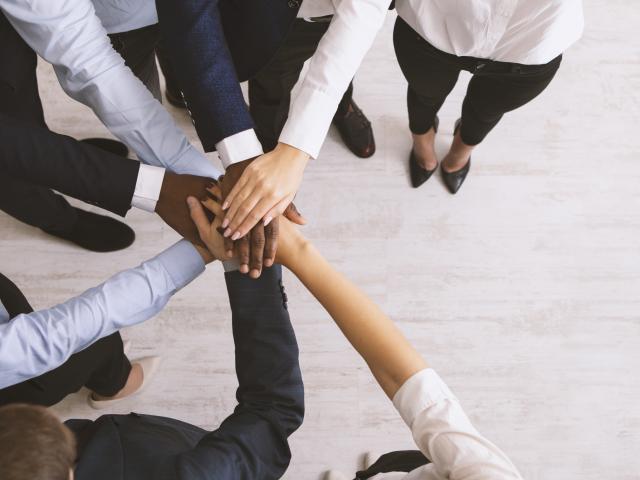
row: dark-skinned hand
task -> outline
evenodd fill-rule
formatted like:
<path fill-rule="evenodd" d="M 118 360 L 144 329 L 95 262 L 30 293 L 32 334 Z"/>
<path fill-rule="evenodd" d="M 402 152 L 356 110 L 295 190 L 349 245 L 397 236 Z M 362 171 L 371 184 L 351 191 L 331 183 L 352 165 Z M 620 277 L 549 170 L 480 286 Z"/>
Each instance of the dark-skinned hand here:
<path fill-rule="evenodd" d="M 164 177 L 160 194 L 155 211 L 163 220 L 179 234 L 196 245 L 205 247 L 191 218 L 191 213 L 185 200 L 190 196 L 203 200 L 208 199 L 207 187 L 217 184 L 217 180 L 191 175 L 180 175 L 166 171 Z"/>

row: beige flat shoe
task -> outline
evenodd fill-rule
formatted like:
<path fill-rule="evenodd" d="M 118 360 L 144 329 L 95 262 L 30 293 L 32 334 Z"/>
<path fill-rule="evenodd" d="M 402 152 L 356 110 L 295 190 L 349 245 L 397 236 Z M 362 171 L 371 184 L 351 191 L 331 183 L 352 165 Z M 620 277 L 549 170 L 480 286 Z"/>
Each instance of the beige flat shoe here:
<path fill-rule="evenodd" d="M 137 363 L 142 367 L 143 375 L 143 382 L 139 389 L 128 396 L 111 400 L 97 400 L 93 398 L 93 393 L 90 393 L 87 398 L 89 405 L 94 409 L 99 410 L 111 407 L 142 393 L 151 382 L 159 367 L 161 362 L 161 357 L 157 356 L 150 356 L 132 361 L 132 363 Z"/>

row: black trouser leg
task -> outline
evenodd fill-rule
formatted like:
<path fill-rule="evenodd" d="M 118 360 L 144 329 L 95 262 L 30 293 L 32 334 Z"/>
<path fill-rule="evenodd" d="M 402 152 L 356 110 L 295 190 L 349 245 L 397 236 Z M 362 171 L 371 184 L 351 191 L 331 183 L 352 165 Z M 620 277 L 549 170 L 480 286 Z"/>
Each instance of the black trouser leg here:
<path fill-rule="evenodd" d="M 85 349 L 71 356 L 63 365 L 33 379 L 0 390 L 0 405 L 19 402 L 49 406 L 56 404 L 69 394 L 78 391 L 83 385 L 102 396 L 112 396 L 122 389 L 126 383 L 131 369 L 131 364 L 124 354 L 122 340 L 119 333 L 115 333 L 96 342 Z M 29 313 L 33 310 L 16 285 L 0 273 L 0 298 L 12 317 L 24 313 Z"/>
<path fill-rule="evenodd" d="M 532 100 L 545 90 L 555 75 L 561 63 L 561 56 L 544 65 L 534 66 L 524 65 L 520 66 L 514 65 L 509 68 L 505 65 L 498 65 L 499 71 L 494 74 L 492 65 L 488 65 L 486 72 L 474 74 L 469 84 L 462 109 L 461 138 L 466 145 L 476 145 L 482 142 L 486 136 L 498 123 L 504 114 L 519 108 Z"/>
<path fill-rule="evenodd" d="M 265 67 L 253 78 L 248 81 L 250 111 L 255 122 L 257 135 L 265 151 L 270 151 L 277 145 L 278 139 L 288 117 L 291 91 L 298 80 L 304 64 L 316 51 L 319 41 L 326 32 L 329 26 L 329 22 L 309 22 L 299 18 L 294 23 L 293 28 L 276 54 Z M 337 114 L 346 113 L 353 95 L 353 82 L 351 82 L 338 107 Z"/>
<path fill-rule="evenodd" d="M 340 102 L 336 111 L 336 116 L 343 116 L 347 113 L 353 97 L 353 92 L 354 88 L 353 83 L 353 79 L 349 84 Z"/>
<path fill-rule="evenodd" d="M 37 62 L 36 54 L 24 41 L 6 19 L 5 15 L 0 12 L 0 38 L 2 42 L 0 49 L 0 113 L 39 127 L 46 127 L 39 92 L 36 72 Z M 19 220 L 32 226 L 51 231 L 65 231 L 72 227 L 78 218 L 76 212 L 64 198 L 47 188 L 28 184 L 5 175 L 0 175 L 0 209 Z"/>
<path fill-rule="evenodd" d="M 161 41 L 156 50 L 156 54 L 165 82 L 166 91 L 175 98 L 182 98 L 181 90 L 182 91 L 178 84 L 177 77 L 171 65 L 169 56 L 166 53 Z"/>
<path fill-rule="evenodd" d="M 158 101 L 162 102 L 162 98 L 160 88 L 159 75 L 155 58 L 155 53 L 159 43 L 159 35 L 158 24 L 131 31 L 109 35 L 114 49 L 122 56 L 125 61 L 126 66 L 130 68 L 135 76 L 143 83 Z"/>
<path fill-rule="evenodd" d="M 435 116 L 442 106 L 446 98 L 454 87 L 458 79 L 461 68 L 454 63 L 440 58 L 437 51 L 420 37 L 405 21 L 398 17 L 394 30 L 394 45 L 397 59 L 404 75 L 408 82 L 407 101 L 410 131 L 415 134 L 424 134 L 432 128 Z"/>

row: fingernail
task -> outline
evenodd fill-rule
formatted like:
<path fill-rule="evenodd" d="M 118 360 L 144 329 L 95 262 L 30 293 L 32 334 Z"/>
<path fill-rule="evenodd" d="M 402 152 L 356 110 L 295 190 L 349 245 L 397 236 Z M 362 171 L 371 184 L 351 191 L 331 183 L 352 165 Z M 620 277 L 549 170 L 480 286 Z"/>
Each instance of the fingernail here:
<path fill-rule="evenodd" d="M 244 264 L 240 266 L 240 272 L 243 273 L 248 273 L 249 269 L 247 265 L 245 264 Z"/>
<path fill-rule="evenodd" d="M 260 272 L 261 271 L 253 269 L 250 274 L 251 278 L 255 279 L 259 278 L 260 274 Z"/>
<path fill-rule="evenodd" d="M 195 198 L 191 197 L 188 197 L 187 199 L 187 203 L 189 207 L 194 207 L 197 202 Z"/>
<path fill-rule="evenodd" d="M 221 228 L 227 228 L 230 222 L 230 220 L 226 218 L 225 218 L 221 226 L 223 227 Z"/>
<path fill-rule="evenodd" d="M 271 259 L 265 259 L 264 262 L 265 266 L 269 267 L 272 266 L 273 262 L 273 260 Z"/>
<path fill-rule="evenodd" d="M 227 257 L 231 258 L 233 255 L 233 250 L 227 250 L 226 253 Z"/>
<path fill-rule="evenodd" d="M 224 233 L 223 236 L 226 238 L 230 236 L 232 232 L 231 231 L 231 230 L 227 228 Z"/>
<path fill-rule="evenodd" d="M 236 240 L 239 238 L 240 238 L 240 233 L 236 231 L 231 238 L 231 240 L 235 241 Z"/>
<path fill-rule="evenodd" d="M 271 222 L 273 218 L 269 216 L 270 217 L 266 217 L 264 221 L 264 225 L 265 227 Z"/>
<path fill-rule="evenodd" d="M 224 210 L 228 209 L 229 205 L 229 202 L 227 201 L 226 200 L 222 207 L 223 211 Z"/>

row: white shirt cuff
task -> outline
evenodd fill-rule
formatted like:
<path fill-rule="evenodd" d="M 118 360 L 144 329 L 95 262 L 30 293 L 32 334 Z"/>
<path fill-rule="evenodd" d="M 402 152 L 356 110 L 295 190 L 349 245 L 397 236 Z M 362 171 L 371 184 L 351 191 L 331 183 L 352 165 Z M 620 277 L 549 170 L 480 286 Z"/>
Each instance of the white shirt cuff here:
<path fill-rule="evenodd" d="M 393 401 L 394 405 L 409 428 L 412 428 L 413 423 L 417 415 L 429 407 L 446 399 L 456 399 L 450 389 L 433 369 L 428 368 L 418 372 L 409 378 L 400 388 L 394 396 Z"/>
<path fill-rule="evenodd" d="M 225 169 L 232 164 L 240 162 L 264 154 L 263 149 L 253 129 L 249 129 L 235 134 L 222 140 L 215 145 L 220 159 Z"/>
<path fill-rule="evenodd" d="M 334 116 L 342 95 L 337 92 L 333 93 L 303 86 L 292 99 L 288 119 L 279 138 L 280 142 L 290 145 L 306 153 L 312 158 L 317 158 Z"/>
<path fill-rule="evenodd" d="M 156 205 L 159 198 L 164 177 L 165 169 L 161 167 L 152 166 L 141 163 L 131 204 L 135 207 L 150 212 L 155 212 Z"/>

